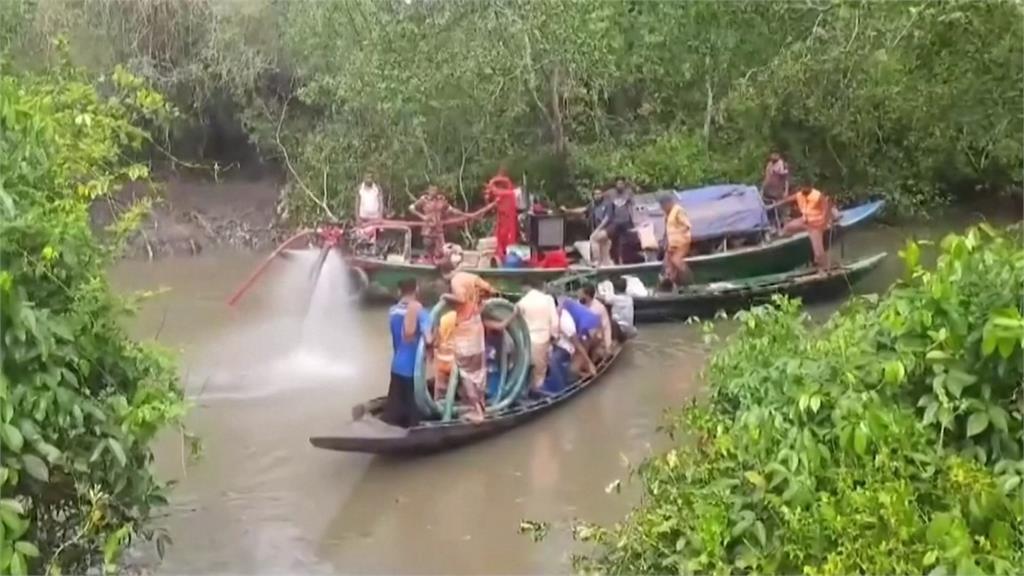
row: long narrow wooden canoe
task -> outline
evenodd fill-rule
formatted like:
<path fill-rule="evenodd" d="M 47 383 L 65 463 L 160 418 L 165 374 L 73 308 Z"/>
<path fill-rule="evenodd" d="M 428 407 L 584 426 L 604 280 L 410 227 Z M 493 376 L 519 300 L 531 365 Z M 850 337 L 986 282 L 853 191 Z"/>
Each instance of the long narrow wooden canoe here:
<path fill-rule="evenodd" d="M 789 237 L 774 239 L 757 245 L 745 246 L 710 254 L 691 256 L 687 261 L 697 281 L 703 283 L 785 272 L 807 264 L 811 260 L 812 252 L 806 232 Z M 646 283 L 654 283 L 661 269 L 661 261 L 593 268 L 584 266 L 557 269 L 473 268 L 467 270 L 482 277 L 502 291 L 516 292 L 521 291 L 525 277 L 533 277 L 547 282 L 565 275 L 591 270 L 601 279 L 630 275 L 636 276 Z M 431 282 L 437 278 L 436 268 L 431 265 L 393 262 L 376 259 L 351 256 L 348 260 L 349 266 L 360 270 L 375 289 L 390 294 L 396 293 L 398 283 L 402 278 L 415 277 L 422 282 Z M 826 237 L 827 242 L 871 220 L 884 206 L 884 201 L 874 201 L 841 211 L 839 220 Z"/>
<path fill-rule="evenodd" d="M 556 395 L 528 400 L 496 413 L 489 413 L 480 424 L 459 420 L 446 422 L 428 421 L 407 429 L 388 424 L 378 419 L 385 402 L 385 397 L 379 397 L 353 408 L 353 420 L 335 435 L 310 437 L 310 443 L 315 447 L 327 450 L 399 455 L 410 455 L 434 453 L 458 447 L 490 437 L 521 425 L 564 404 L 592 387 L 601 377 L 605 375 L 622 353 L 620 346 L 613 355 L 598 364 L 596 375 L 581 380 Z"/>
<path fill-rule="evenodd" d="M 826 271 L 805 268 L 788 272 L 720 282 L 692 285 L 670 293 L 655 293 L 649 296 L 634 297 L 634 323 L 648 323 L 684 320 L 693 317 L 710 317 L 720 310 L 730 312 L 768 301 L 777 294 L 799 297 L 805 302 L 821 301 L 844 294 L 879 266 L 888 254 L 884 252 L 846 263 Z M 582 281 L 592 281 L 594 276 L 578 276 L 549 283 L 548 287 L 554 293 L 574 293 Z M 507 298 L 515 300 L 519 295 L 510 293 Z"/>

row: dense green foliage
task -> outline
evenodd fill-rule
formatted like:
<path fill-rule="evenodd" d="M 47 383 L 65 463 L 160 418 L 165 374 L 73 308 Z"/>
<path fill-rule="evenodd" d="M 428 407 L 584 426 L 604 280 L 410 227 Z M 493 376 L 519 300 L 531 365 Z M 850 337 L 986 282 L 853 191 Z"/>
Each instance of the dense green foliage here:
<path fill-rule="evenodd" d="M 122 69 L 115 72 L 102 93 L 68 67 L 45 75 L 14 75 L 0 64 L 0 324 L 2 328 L 0 394 L 0 574 L 83 572 L 93 566 L 113 567 L 122 548 L 138 536 L 154 536 L 145 523 L 154 506 L 165 503 L 163 488 L 152 476 L 150 443 L 158 431 L 182 418 L 185 406 L 173 363 L 162 352 L 130 340 L 120 324 L 128 305 L 112 293 L 104 275 L 112 250 L 97 243 L 89 226 L 88 208 L 92 201 L 103 198 L 120 181 L 146 177 L 148 169 L 125 158 L 147 140 L 137 125 L 167 115 L 164 100 Z M 120 236 L 142 212 L 136 208 L 125 215 L 113 237 Z"/>
<path fill-rule="evenodd" d="M 643 464 L 638 472 L 645 491 L 641 504 L 622 522 L 610 528 L 580 525 L 576 535 L 599 545 L 591 557 L 578 559 L 580 569 L 614 573 L 745 573 L 826 574 L 1017 573 L 1024 560 L 1024 454 L 1024 395 L 1024 325 L 1020 289 L 1024 282 L 1024 251 L 1019 227 L 1006 235 L 985 227 L 945 239 L 934 271 L 919 266 L 920 246 L 910 243 L 904 253 L 909 275 L 883 298 L 861 298 L 850 303 L 824 326 L 812 327 L 795 302 L 783 300 L 738 315 L 739 330 L 712 358 L 707 372 L 710 400 L 686 408 L 674 423 L 682 439 L 676 448 Z"/>
<path fill-rule="evenodd" d="M 396 196 L 395 207 L 430 180 L 453 188 L 467 202 L 502 159 L 534 190 L 564 196 L 623 172 L 645 186 L 691 185 L 724 180 L 758 181 L 765 153 L 776 148 L 789 156 L 797 175 L 845 198 L 881 193 L 903 211 L 961 196 L 990 195 L 1019 184 L 1024 118 L 1024 25 L 1019 1 L 652 2 L 636 0 L 425 0 L 264 0 L 260 1 L 186 0 L 36 0 L 31 10 L 16 2 L 4 10 L 26 25 L 8 25 L 23 62 L 38 60 L 39 39 L 69 33 L 81 62 L 103 69 L 119 63 L 154 83 L 202 125 L 225 127 L 237 120 L 264 155 L 278 159 L 294 185 L 288 204 L 297 218 L 342 214 L 351 206 L 354 184 L 366 169 L 375 170 Z M 179 128 L 176 138 L 199 142 L 199 154 L 211 153 L 209 140 Z"/>

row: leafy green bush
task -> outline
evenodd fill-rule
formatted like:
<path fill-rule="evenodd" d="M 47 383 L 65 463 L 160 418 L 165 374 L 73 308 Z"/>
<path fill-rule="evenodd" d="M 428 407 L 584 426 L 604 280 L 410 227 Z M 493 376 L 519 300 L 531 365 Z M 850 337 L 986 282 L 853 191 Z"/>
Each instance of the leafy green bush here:
<path fill-rule="evenodd" d="M 1019 289 L 1024 283 L 1024 256 L 1019 228 L 1006 234 L 984 227 L 945 239 L 934 271 L 920 266 L 920 246 L 910 243 L 904 252 L 908 276 L 883 299 L 856 299 L 821 328 L 812 328 L 796 302 L 784 300 L 737 315 L 739 329 L 724 348 L 712 356 L 707 374 L 711 401 L 686 408 L 674 423 L 674 431 L 694 438 L 638 468 L 645 491 L 641 504 L 622 522 L 610 528 L 580 525 L 575 534 L 598 545 L 593 555 L 576 559 L 579 570 L 618 573 L 730 573 L 739 572 L 829 574 L 870 573 L 1016 573 L 1023 561 L 1024 509 L 1021 386 L 1024 337 Z"/>
<path fill-rule="evenodd" d="M 667 132 L 656 137 L 640 143 L 632 142 L 613 142 L 584 150 L 577 156 L 578 174 L 584 183 L 598 186 L 611 184 L 617 176 L 626 176 L 645 188 L 652 189 L 694 187 L 705 183 L 715 176 L 707 150 L 697 135 L 684 132 Z"/>
<path fill-rule="evenodd" d="M 153 535 L 145 524 L 154 506 L 164 504 L 163 486 L 152 476 L 150 443 L 158 431 L 182 418 L 185 406 L 173 363 L 162 352 L 130 340 L 120 322 L 129 308 L 109 288 L 105 275 L 112 249 L 101 247 L 90 231 L 87 208 L 94 199 L 103 197 L 118 182 L 147 176 L 147 167 L 129 162 L 124 155 L 142 147 L 147 135 L 135 125 L 168 113 L 162 98 L 120 69 L 114 73 L 106 97 L 68 68 L 45 76 L 18 76 L 0 68 L 0 322 L 3 342 L 0 364 L 0 574 L 81 572 L 99 564 L 113 568 L 121 549 L 135 537 Z M 123 233 L 142 212 L 134 210 L 118 226 Z"/>

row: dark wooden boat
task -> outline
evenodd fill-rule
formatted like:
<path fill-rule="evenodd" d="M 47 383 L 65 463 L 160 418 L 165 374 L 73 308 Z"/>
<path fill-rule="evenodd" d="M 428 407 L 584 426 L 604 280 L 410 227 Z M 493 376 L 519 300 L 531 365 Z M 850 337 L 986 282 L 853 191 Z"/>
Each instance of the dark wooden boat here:
<path fill-rule="evenodd" d="M 886 258 L 886 253 L 882 253 L 841 265 L 823 272 L 812 269 L 804 269 L 783 273 L 691 286 L 674 293 L 664 293 L 643 297 L 634 297 L 634 323 L 684 320 L 694 316 L 701 317 L 711 316 L 720 310 L 730 312 L 768 301 L 773 295 L 780 294 L 801 298 L 805 302 L 819 301 L 845 294 L 855 284 L 872 272 Z"/>
<path fill-rule="evenodd" d="M 327 450 L 399 455 L 412 455 L 433 453 L 459 447 L 504 432 L 565 404 L 594 385 L 613 365 L 622 353 L 621 345 L 611 356 L 597 364 L 597 371 L 595 375 L 581 380 L 558 394 L 538 399 L 533 398 L 496 413 L 491 413 L 480 423 L 455 420 L 447 422 L 429 421 L 408 429 L 390 425 L 379 419 L 386 397 L 379 397 L 354 407 L 352 411 L 353 421 L 347 425 L 336 435 L 310 437 L 310 443 L 315 447 Z"/>
<path fill-rule="evenodd" d="M 729 247 L 725 251 L 690 256 L 686 260 L 698 282 L 708 282 L 790 271 L 809 262 L 813 256 L 807 232 L 788 237 L 779 237 L 749 246 Z M 555 269 L 509 268 L 468 268 L 467 270 L 480 276 L 502 291 L 512 293 L 522 291 L 525 278 L 531 277 L 547 282 L 569 275 L 590 271 L 602 279 L 628 275 L 636 276 L 646 283 L 655 282 L 662 266 L 660 261 L 600 267 L 578 266 Z M 438 273 L 433 265 L 404 262 L 394 262 L 352 255 L 348 260 L 349 266 L 357 271 L 365 283 L 386 294 L 397 294 L 397 282 L 404 278 L 413 277 L 425 284 L 437 278 Z M 873 201 L 840 211 L 840 217 L 831 233 L 826 235 L 826 243 L 830 243 L 840 236 L 871 221 L 884 207 L 884 201 Z"/>

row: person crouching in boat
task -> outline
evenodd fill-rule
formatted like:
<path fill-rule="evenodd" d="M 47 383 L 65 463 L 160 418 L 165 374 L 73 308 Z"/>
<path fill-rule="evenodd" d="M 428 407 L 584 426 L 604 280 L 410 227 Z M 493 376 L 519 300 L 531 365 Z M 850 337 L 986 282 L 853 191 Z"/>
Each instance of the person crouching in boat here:
<path fill-rule="evenodd" d="M 393 351 L 393 357 L 391 367 L 391 377 L 386 404 L 381 419 L 395 426 L 409 427 L 418 425 L 420 418 L 414 395 L 414 378 L 417 350 L 420 340 L 429 339 L 430 327 L 430 315 L 418 300 L 418 287 L 415 279 L 407 278 L 398 283 L 401 294 L 400 301 L 389 309 L 389 322 Z"/>
<path fill-rule="evenodd" d="M 658 194 L 657 200 L 662 210 L 665 214 L 665 235 L 666 249 L 663 261 L 662 282 L 662 288 L 674 291 L 678 286 L 691 282 L 691 273 L 686 263 L 691 241 L 691 224 L 685 212 L 672 192 L 664 191 Z"/>
<path fill-rule="evenodd" d="M 486 378 L 484 326 L 481 314 L 481 301 L 483 296 L 494 292 L 494 289 L 477 275 L 463 271 L 456 271 L 454 265 L 449 261 L 442 261 L 437 267 L 444 279 L 450 283 L 450 293 L 443 294 L 442 298 L 455 308 L 456 316 L 456 325 L 451 337 L 455 363 L 460 373 L 460 380 L 463 384 L 464 399 L 470 405 L 471 411 L 468 417 L 471 421 L 478 422 L 484 418 L 484 389 Z"/>
<path fill-rule="evenodd" d="M 531 347 L 531 367 L 532 371 L 530 391 L 535 394 L 539 393 L 547 375 L 549 360 L 551 353 L 552 339 L 557 338 L 559 331 L 559 314 L 553 298 L 542 291 L 543 282 L 534 276 L 527 276 L 523 283 L 529 288 L 515 305 L 516 309 L 525 322 L 529 332 Z"/>
<path fill-rule="evenodd" d="M 582 374 L 596 374 L 596 367 L 588 356 L 584 335 L 579 330 L 573 314 L 569 310 L 568 301 L 576 304 L 577 315 L 592 318 L 591 322 L 595 331 L 599 321 L 591 312 L 573 299 L 559 296 L 559 317 L 557 338 L 551 349 L 547 374 L 542 388 L 545 394 L 556 394 L 561 392 L 573 383 L 578 372 L 573 366 L 583 364 Z"/>
<path fill-rule="evenodd" d="M 591 356 L 596 359 L 601 359 L 610 354 L 614 343 L 612 333 L 612 323 L 608 310 L 604 304 L 596 298 L 596 289 L 593 284 L 587 283 L 582 286 L 579 292 L 579 301 L 593 313 L 597 315 L 600 321 L 600 326 L 593 344 L 590 348 Z"/>
<path fill-rule="evenodd" d="M 833 206 L 827 195 L 810 186 L 803 186 L 794 193 L 781 200 L 771 207 L 775 207 L 795 201 L 801 216 L 786 223 L 782 229 L 782 236 L 791 236 L 802 231 L 807 231 L 812 246 L 814 265 L 820 270 L 826 270 L 829 266 L 828 256 L 824 242 L 824 233 L 839 216 L 838 210 Z"/>
<path fill-rule="evenodd" d="M 601 328 L 600 317 L 579 301 L 570 297 L 560 297 L 559 302 L 560 309 L 567 313 L 572 322 L 579 346 L 574 348 L 572 363 L 573 372 L 580 376 L 592 375 L 596 373 L 593 357 L 601 338 Z"/>

